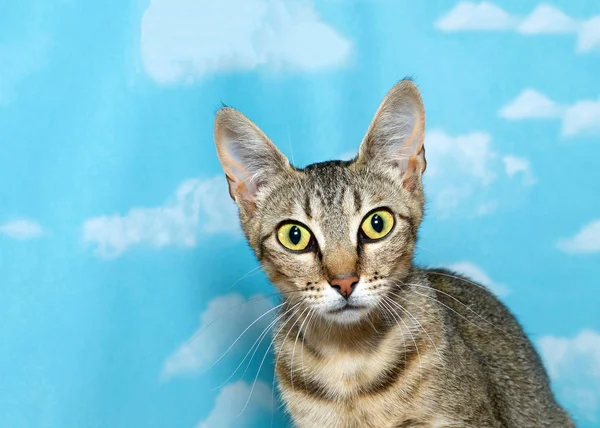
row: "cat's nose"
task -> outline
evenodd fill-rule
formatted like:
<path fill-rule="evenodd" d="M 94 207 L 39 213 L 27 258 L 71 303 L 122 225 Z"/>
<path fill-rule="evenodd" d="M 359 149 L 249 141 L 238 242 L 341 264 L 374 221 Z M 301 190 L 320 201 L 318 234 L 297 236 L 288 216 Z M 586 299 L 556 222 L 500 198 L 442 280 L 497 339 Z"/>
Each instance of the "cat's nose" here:
<path fill-rule="evenodd" d="M 359 277 L 355 274 L 346 275 L 340 276 L 333 278 L 330 282 L 331 287 L 335 289 L 339 293 L 346 299 L 348 299 L 352 293 L 356 285 L 359 281 Z"/>

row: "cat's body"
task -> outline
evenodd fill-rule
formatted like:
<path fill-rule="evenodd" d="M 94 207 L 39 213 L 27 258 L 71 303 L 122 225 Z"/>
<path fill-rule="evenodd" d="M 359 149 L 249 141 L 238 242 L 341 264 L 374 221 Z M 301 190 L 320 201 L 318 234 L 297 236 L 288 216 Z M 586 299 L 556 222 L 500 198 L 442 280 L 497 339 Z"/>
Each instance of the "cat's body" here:
<path fill-rule="evenodd" d="M 378 333 L 370 326 L 349 336 L 340 330 L 308 331 L 296 340 L 299 323 L 292 329 L 293 321 L 276 337 L 276 349 L 281 349 L 277 366 L 281 392 L 297 425 L 304 428 L 341 427 L 379 427 L 383 428 L 418 427 L 573 427 L 565 412 L 556 404 L 540 361 L 515 319 L 499 301 L 487 291 L 448 271 L 421 271 L 416 269 L 406 280 L 416 286 L 408 299 L 397 298 L 403 309 L 396 308 L 396 317 L 404 316 L 404 323 L 393 318 L 372 322 Z"/>
<path fill-rule="evenodd" d="M 424 112 L 417 88 L 405 80 L 391 90 L 377 112 L 355 160 L 318 163 L 301 170 L 294 168 L 257 127 L 235 110 L 224 108 L 217 115 L 215 134 L 218 152 L 230 185 L 230 192 L 240 209 L 240 217 L 246 237 L 273 283 L 280 289 L 284 301 L 274 329 L 276 371 L 282 398 L 295 424 L 300 428 L 499 427 L 574 427 L 551 393 L 547 376 L 535 350 L 510 312 L 485 288 L 448 271 L 418 270 L 412 261 L 424 204 L 421 177 L 426 165 L 423 146 Z"/>

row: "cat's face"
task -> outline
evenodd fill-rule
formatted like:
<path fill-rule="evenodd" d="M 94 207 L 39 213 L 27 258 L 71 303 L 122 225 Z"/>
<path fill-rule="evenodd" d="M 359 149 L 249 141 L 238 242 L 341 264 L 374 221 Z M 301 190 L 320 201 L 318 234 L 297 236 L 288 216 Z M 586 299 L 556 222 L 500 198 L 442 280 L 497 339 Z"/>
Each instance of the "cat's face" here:
<path fill-rule="evenodd" d="M 386 308 L 385 295 L 396 291 L 410 266 L 423 210 L 421 175 L 425 168 L 423 143 L 424 129 L 424 112 L 418 91 L 412 82 L 402 81 L 390 91 L 377 112 L 355 160 L 347 162 L 336 161 L 313 164 L 301 170 L 295 169 L 258 128 L 237 111 L 226 108 L 217 113 L 215 136 L 219 156 L 228 178 L 231 194 L 239 207 L 242 226 L 250 244 L 270 278 L 300 314 L 319 317 L 342 324 L 356 323 L 373 311 Z"/>

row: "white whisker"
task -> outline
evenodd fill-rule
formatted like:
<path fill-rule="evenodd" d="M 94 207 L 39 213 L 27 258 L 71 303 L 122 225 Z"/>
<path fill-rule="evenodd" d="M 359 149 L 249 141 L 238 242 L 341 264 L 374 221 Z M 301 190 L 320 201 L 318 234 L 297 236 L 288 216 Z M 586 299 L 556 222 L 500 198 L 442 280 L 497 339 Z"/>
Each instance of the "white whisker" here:
<path fill-rule="evenodd" d="M 443 294 L 460 304 L 472 313 L 477 317 L 491 326 L 497 329 L 503 333 L 509 336 L 515 338 L 511 334 L 505 331 L 481 315 L 475 311 L 470 307 L 455 297 L 441 290 L 432 287 L 427 285 L 416 284 L 412 283 L 405 283 L 401 281 L 399 282 L 403 285 L 408 286 L 425 288 Z M 414 290 L 409 290 L 417 294 L 431 299 L 446 307 L 466 321 L 479 328 L 482 328 L 476 324 L 472 321 L 467 318 L 434 297 L 425 295 L 417 292 Z"/>
<path fill-rule="evenodd" d="M 257 322 L 272 311 L 277 309 L 286 304 L 288 302 L 284 302 L 276 306 L 265 312 L 250 324 L 236 339 L 227 349 L 207 370 L 208 371 L 224 358 L 227 354 L 246 332 Z"/>
<path fill-rule="evenodd" d="M 420 353 L 419 348 L 413 334 L 411 330 L 403 319 L 399 314 L 395 314 L 392 307 L 387 304 L 386 300 L 390 300 L 387 298 L 382 300 L 381 299 L 381 303 L 388 307 L 388 309 L 391 309 L 391 313 L 395 316 L 396 315 L 398 315 L 397 319 L 398 319 L 402 322 L 405 327 L 408 334 L 410 335 L 416 350 L 419 360 L 419 375 L 420 379 L 420 383 L 422 379 L 422 362 Z M 406 345 L 405 348 L 406 350 Z"/>
<path fill-rule="evenodd" d="M 262 342 L 268 333 L 271 328 L 283 317 L 297 307 L 301 303 L 298 303 L 292 307 L 281 314 L 278 315 L 274 320 L 270 322 L 268 326 L 264 328 L 262 332 L 253 344 L 237 367 L 224 382 L 215 389 L 219 389 L 229 382 L 233 376 L 237 373 L 254 348 L 254 351 L 244 371 L 241 376 L 242 378 L 247 371 L 252 361 Z"/>

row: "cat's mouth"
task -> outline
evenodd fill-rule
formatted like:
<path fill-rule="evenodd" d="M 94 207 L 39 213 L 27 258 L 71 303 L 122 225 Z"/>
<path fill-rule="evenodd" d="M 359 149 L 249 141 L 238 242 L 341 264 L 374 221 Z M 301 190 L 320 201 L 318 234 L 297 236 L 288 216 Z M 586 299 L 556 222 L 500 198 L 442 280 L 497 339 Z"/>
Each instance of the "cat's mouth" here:
<path fill-rule="evenodd" d="M 333 314 L 337 314 L 352 311 L 356 311 L 361 310 L 367 308 L 365 306 L 357 305 L 352 305 L 349 303 L 347 303 L 343 306 L 329 311 L 329 313 Z"/>

